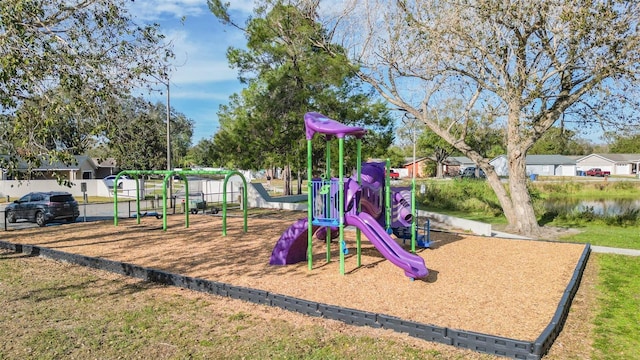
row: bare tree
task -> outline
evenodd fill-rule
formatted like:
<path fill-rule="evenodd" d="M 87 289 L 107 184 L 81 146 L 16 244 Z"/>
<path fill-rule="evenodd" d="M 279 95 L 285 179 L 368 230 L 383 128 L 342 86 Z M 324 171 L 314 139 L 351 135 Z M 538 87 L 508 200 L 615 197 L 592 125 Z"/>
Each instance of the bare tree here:
<path fill-rule="evenodd" d="M 636 0 L 620 1 L 579 0 L 575 1 L 543 0 L 530 1 L 476 0 L 412 1 L 408 0 L 353 0 L 334 13 L 319 11 L 325 24 L 333 26 L 332 41 L 340 40 L 364 79 L 395 108 L 404 109 L 482 168 L 499 199 L 511 231 L 536 237 L 540 232 L 528 190 L 525 158 L 528 151 L 544 133 L 557 123 L 562 114 L 586 126 L 637 126 L 638 95 L 639 35 L 640 4 Z M 501 183 L 488 158 L 483 157 L 476 144 L 469 144 L 467 135 L 479 120 L 477 113 L 500 120 L 505 130 L 510 178 L 507 188 Z M 464 110 L 454 121 L 443 121 L 447 103 L 452 100 L 462 102 Z"/>

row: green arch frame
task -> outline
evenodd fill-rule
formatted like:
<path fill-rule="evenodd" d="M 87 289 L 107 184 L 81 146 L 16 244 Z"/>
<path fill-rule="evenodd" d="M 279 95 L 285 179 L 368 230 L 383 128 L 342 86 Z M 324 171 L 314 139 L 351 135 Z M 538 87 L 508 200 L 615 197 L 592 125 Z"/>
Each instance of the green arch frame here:
<path fill-rule="evenodd" d="M 222 207 L 223 224 L 222 228 L 223 236 L 227 235 L 227 186 L 229 178 L 237 174 L 243 180 L 243 190 L 242 203 L 244 223 L 243 232 L 247 233 L 247 182 L 244 176 L 238 170 L 142 170 L 125 170 L 117 174 L 113 184 L 117 184 L 119 179 L 123 175 L 131 175 L 136 181 L 136 213 L 140 215 L 140 202 L 139 175 L 164 175 L 162 192 L 163 194 L 163 231 L 167 230 L 167 184 L 174 175 L 179 175 L 185 183 L 185 197 L 189 198 L 189 190 L 188 181 L 185 175 L 225 175 L 223 183 L 223 203 Z M 114 191 L 114 226 L 118 226 L 118 210 L 117 191 Z M 185 202 L 185 228 L 189 228 L 189 201 Z M 140 216 L 137 216 L 137 223 L 140 224 Z"/>

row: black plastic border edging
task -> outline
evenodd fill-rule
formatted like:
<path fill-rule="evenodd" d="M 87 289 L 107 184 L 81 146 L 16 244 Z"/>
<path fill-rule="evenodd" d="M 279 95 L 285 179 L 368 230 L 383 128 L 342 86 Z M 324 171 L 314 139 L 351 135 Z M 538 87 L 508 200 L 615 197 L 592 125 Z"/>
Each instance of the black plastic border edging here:
<path fill-rule="evenodd" d="M 590 244 L 585 244 L 585 248 L 579 260 L 573 275 L 563 294 L 556 311 L 549 324 L 534 343 L 533 353 L 541 357 L 546 354 L 561 331 L 564 325 L 569 312 L 570 306 L 577 291 L 589 258 L 591 250 Z"/>
<path fill-rule="evenodd" d="M 484 353 L 518 359 L 537 360 L 545 355 L 562 329 L 568 315 L 570 305 L 577 291 L 591 250 L 587 243 L 572 277 L 560 301 L 557 309 L 551 321 L 535 342 L 524 341 L 419 323 L 391 316 L 324 304 L 273 293 L 262 290 L 248 288 L 146 268 L 132 264 L 68 253 L 37 246 L 17 244 L 0 241 L 0 248 L 32 256 L 37 256 L 102 270 L 143 280 L 174 286 L 205 293 L 233 298 L 255 303 L 276 307 L 306 315 L 336 320 L 353 325 L 389 329 L 428 341 L 437 342 Z"/>

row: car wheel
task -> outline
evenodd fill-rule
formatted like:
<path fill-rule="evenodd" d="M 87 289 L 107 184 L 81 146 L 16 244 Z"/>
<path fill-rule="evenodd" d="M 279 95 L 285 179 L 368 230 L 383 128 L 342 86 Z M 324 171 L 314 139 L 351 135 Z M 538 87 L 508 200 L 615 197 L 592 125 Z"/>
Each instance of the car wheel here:
<path fill-rule="evenodd" d="M 44 214 L 42 211 L 38 211 L 35 215 L 35 220 L 37 225 L 41 227 L 42 227 L 46 226 L 46 222 Z"/>
<path fill-rule="evenodd" d="M 5 214 L 7 222 L 11 223 L 15 223 L 16 221 L 15 213 L 13 211 L 9 210 Z"/>
<path fill-rule="evenodd" d="M 68 218 L 65 220 L 69 223 L 73 223 L 76 222 L 77 218 L 75 217 L 70 217 L 72 218 Z"/>

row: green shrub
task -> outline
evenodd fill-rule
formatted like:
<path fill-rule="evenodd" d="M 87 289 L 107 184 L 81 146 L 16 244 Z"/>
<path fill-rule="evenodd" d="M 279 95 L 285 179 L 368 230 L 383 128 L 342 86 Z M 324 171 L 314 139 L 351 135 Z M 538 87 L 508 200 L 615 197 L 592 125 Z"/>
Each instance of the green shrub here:
<path fill-rule="evenodd" d="M 616 182 L 611 182 L 609 186 L 614 190 L 638 190 L 638 184 L 634 182 L 624 181 L 614 181 Z"/>
<path fill-rule="evenodd" d="M 417 193 L 417 206 L 422 209 L 456 211 L 479 212 L 490 214 L 493 216 L 498 216 L 502 214 L 502 209 L 495 194 L 486 181 L 482 181 L 473 179 L 458 179 L 448 182 L 430 182 L 424 183 L 425 187 L 425 194 Z"/>
<path fill-rule="evenodd" d="M 565 196 L 569 194 L 574 194 L 583 191 L 584 187 L 584 183 L 580 182 L 539 182 L 530 188 L 546 193 L 549 197 L 558 196 Z"/>
<path fill-rule="evenodd" d="M 621 214 L 608 216 L 604 218 L 604 223 L 608 225 L 624 227 L 629 226 L 634 226 L 640 224 L 640 210 L 636 209 L 628 209 Z"/>
<path fill-rule="evenodd" d="M 584 210 L 580 211 L 575 211 L 562 215 L 566 221 L 567 220 L 580 223 L 580 221 L 587 222 L 592 222 L 598 219 L 602 218 L 602 216 L 595 213 L 593 206 L 587 206 Z"/>
<path fill-rule="evenodd" d="M 554 219 L 560 220 L 562 222 L 577 225 L 589 223 L 599 223 L 611 226 L 616 226 L 620 227 L 633 226 L 640 224 L 640 210 L 634 209 L 628 209 L 623 213 L 615 215 L 605 215 L 596 213 L 593 207 L 588 207 L 581 211 L 574 211 L 569 213 L 561 214 L 556 213 Z M 547 219 L 548 221 L 551 214 L 547 214 Z"/>

